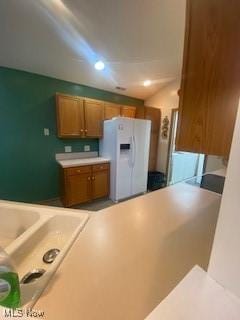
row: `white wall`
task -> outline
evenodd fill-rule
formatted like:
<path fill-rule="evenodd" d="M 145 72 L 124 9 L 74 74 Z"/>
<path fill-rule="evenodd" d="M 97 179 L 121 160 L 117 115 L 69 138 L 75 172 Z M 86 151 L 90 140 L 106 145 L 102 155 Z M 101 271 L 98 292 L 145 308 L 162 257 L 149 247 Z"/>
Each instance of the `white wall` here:
<path fill-rule="evenodd" d="M 177 79 L 161 89 L 160 90 L 160 91 L 145 101 L 145 105 L 155 107 L 167 109 L 177 108 L 178 107 L 179 99 L 177 92 L 179 90 L 180 86 L 180 79 Z"/>
<path fill-rule="evenodd" d="M 145 101 L 145 105 L 148 106 L 159 108 L 161 109 L 161 119 L 162 121 L 166 115 L 171 121 L 171 113 L 173 108 L 178 108 L 178 96 L 177 92 L 180 86 L 180 81 L 179 79 L 170 83 L 170 84 L 163 88 L 156 94 Z M 167 167 L 168 148 L 169 144 L 169 139 L 162 139 L 161 134 L 161 127 L 160 125 L 159 145 L 158 149 L 157 170 L 166 173 Z"/>
<path fill-rule="evenodd" d="M 209 272 L 212 277 L 223 286 L 234 293 L 240 298 L 240 190 L 239 192 L 240 184 L 240 167 L 239 163 L 240 155 L 240 110 L 239 110 L 236 122 L 234 135 L 228 166 L 227 174 L 224 191 L 222 199 L 219 217 L 212 252 L 210 261 Z"/>

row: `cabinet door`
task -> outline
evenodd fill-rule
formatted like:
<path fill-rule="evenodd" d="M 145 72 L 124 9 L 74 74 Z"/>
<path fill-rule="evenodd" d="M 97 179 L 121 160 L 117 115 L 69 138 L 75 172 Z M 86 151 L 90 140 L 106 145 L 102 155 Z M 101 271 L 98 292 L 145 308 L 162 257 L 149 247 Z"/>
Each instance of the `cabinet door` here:
<path fill-rule="evenodd" d="M 104 110 L 104 103 L 101 101 L 86 99 L 84 101 L 85 122 L 85 136 L 87 137 L 91 137 L 95 138 L 102 137 L 103 131 Z"/>
<path fill-rule="evenodd" d="M 56 97 L 57 116 L 58 134 L 59 137 L 78 137 L 84 135 L 84 120 L 83 105 L 83 101 L 77 97 L 59 94 L 57 94 Z"/>
<path fill-rule="evenodd" d="M 156 169 L 157 159 L 158 147 L 158 143 L 159 135 L 160 134 L 151 132 L 150 144 L 149 159 L 149 171 L 155 171 Z"/>
<path fill-rule="evenodd" d="M 149 171 L 155 171 L 157 163 L 158 147 L 159 134 L 161 119 L 161 113 L 160 109 L 149 107 L 145 107 L 145 113 L 144 111 L 145 119 L 150 120 L 151 120 L 151 133 L 150 142 L 149 161 Z"/>
<path fill-rule="evenodd" d="M 136 114 L 136 107 L 126 106 L 122 106 L 121 109 L 121 115 L 122 117 L 135 118 Z"/>
<path fill-rule="evenodd" d="M 139 119 L 144 119 L 145 117 L 145 107 L 143 106 L 138 106 L 136 109 L 136 118 Z"/>
<path fill-rule="evenodd" d="M 110 103 L 105 103 L 104 110 L 104 119 L 106 120 L 111 119 L 115 117 L 117 117 L 121 115 L 121 106 L 116 104 Z"/>
<path fill-rule="evenodd" d="M 71 175 L 67 176 L 66 181 L 65 187 L 66 191 L 66 201 L 67 201 L 66 205 L 69 206 L 82 203 L 91 200 L 91 183 L 92 185 L 91 178 L 91 173 L 80 173 L 82 174 Z"/>
<path fill-rule="evenodd" d="M 160 109 L 155 108 L 151 107 L 145 107 L 145 119 L 150 120 L 151 120 L 151 132 L 158 134 L 159 134 L 161 115 Z"/>
<path fill-rule="evenodd" d="M 92 181 L 92 198 L 95 199 L 103 197 L 107 197 L 109 194 L 109 166 L 107 165 L 97 165 L 100 167 L 96 169 L 93 168 L 97 166 L 93 166 Z M 100 168 L 102 167 L 103 169 Z"/>
<path fill-rule="evenodd" d="M 178 150 L 223 156 L 228 156 L 230 148 L 237 111 L 240 89 L 240 40 L 240 0 L 234 0 L 230 1 L 220 0 L 187 0 L 187 7 L 184 58 L 180 96 L 179 115 L 176 148 Z"/>

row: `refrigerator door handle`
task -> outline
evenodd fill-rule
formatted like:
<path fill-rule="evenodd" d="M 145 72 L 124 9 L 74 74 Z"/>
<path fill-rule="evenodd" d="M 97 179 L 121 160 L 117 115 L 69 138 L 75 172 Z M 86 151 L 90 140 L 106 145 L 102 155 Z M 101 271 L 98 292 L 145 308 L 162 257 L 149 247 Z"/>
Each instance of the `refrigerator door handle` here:
<path fill-rule="evenodd" d="M 133 164 L 134 156 L 134 144 L 133 137 L 132 135 L 130 139 L 131 141 L 131 151 L 130 149 L 131 153 L 130 152 L 131 156 L 130 161 L 130 166 L 133 167 L 134 162 Z"/>
<path fill-rule="evenodd" d="M 134 166 L 135 165 L 136 157 L 136 143 L 135 136 L 133 136 L 133 160 L 132 165 Z"/>

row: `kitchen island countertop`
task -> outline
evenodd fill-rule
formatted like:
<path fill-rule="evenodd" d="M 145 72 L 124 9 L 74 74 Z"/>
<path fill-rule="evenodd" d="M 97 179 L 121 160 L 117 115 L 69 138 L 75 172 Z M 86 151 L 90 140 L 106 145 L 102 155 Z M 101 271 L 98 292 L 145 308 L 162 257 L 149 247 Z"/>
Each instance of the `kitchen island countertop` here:
<path fill-rule="evenodd" d="M 143 320 L 196 264 L 207 270 L 216 225 L 221 198 L 218 194 L 194 187 L 185 183 L 181 183 L 150 193 L 119 204 L 92 214 L 91 218 L 57 271 L 51 282 L 33 309 L 39 309 L 45 311 L 45 320 L 68 320 Z"/>

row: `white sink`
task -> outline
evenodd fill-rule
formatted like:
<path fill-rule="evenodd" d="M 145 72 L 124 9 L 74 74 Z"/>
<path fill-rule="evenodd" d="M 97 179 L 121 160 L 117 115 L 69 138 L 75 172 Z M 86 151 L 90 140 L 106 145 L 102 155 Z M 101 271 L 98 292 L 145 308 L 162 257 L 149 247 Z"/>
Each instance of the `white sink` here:
<path fill-rule="evenodd" d="M 0 247 L 5 248 L 8 246 L 16 239 L 32 226 L 39 218 L 39 213 L 28 209 L 10 208 L 7 206 L 1 205 L 0 208 Z"/>
<path fill-rule="evenodd" d="M 47 264 L 43 261 L 43 257 L 45 253 L 51 249 L 59 249 L 62 254 L 69 245 L 68 243 L 74 234 L 79 230 L 80 220 L 82 220 L 77 217 L 71 216 L 58 215 L 52 217 L 48 220 L 43 223 L 35 232 L 31 234 L 25 242 L 16 250 L 11 254 L 18 272 L 20 279 L 30 271 L 33 269 L 44 269 L 47 271 L 52 268 L 52 264 Z"/>
<path fill-rule="evenodd" d="M 58 267 L 78 235 L 84 227 L 90 215 L 85 211 L 58 208 L 0 201 L 0 213 L 2 212 L 4 220 L 1 220 L 0 229 L 3 233 L 0 232 L 1 239 L 5 240 L 5 249 L 12 259 L 21 281 L 25 275 L 34 270 L 44 270 L 43 274 L 32 282 L 21 284 L 21 294 L 22 306 L 32 307 L 47 285 L 51 277 L 56 271 Z M 52 249 L 58 249 L 59 253 L 51 264 L 43 261 L 44 254 Z"/>

